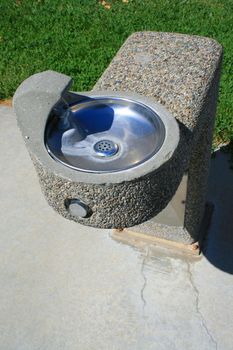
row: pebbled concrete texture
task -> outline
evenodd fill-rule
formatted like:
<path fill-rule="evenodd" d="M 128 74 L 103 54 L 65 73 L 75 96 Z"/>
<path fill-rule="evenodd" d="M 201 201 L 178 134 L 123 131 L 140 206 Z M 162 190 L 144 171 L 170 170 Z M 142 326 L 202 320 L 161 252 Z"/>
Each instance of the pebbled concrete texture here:
<path fill-rule="evenodd" d="M 207 246 L 202 257 L 197 259 L 188 258 L 171 251 L 152 246 L 145 245 L 137 249 L 115 242 L 111 237 L 111 230 L 103 230 L 86 227 L 64 219 L 49 207 L 41 193 L 35 172 L 16 125 L 16 121 L 11 108 L 0 107 L 0 150 L 1 177 L 0 228 L 0 348 L 6 350 L 74 350 L 110 350 L 172 350 L 197 350 L 231 350 L 233 342 L 233 301 L 232 297 L 233 277 L 233 239 L 232 234 L 233 218 L 230 210 L 233 206 L 233 173 L 229 168 L 226 155 L 218 153 L 212 160 L 208 198 L 214 202 L 216 208 L 214 213 Z"/>
<path fill-rule="evenodd" d="M 206 95 L 213 82 L 216 72 L 219 68 L 222 54 L 222 48 L 220 44 L 214 40 L 209 38 L 198 36 L 175 33 L 157 32 L 136 32 L 129 37 L 122 46 L 108 67 L 102 75 L 94 87 L 94 90 L 106 90 L 134 92 L 153 98 L 164 106 L 183 124 L 192 132 L 196 131 L 197 125 L 202 125 L 206 118 L 205 114 L 199 114 L 202 106 L 205 101 Z"/>
<path fill-rule="evenodd" d="M 132 226 L 147 220 L 161 211 L 168 203 L 173 196 L 182 178 L 183 162 L 181 157 L 182 153 L 176 152 L 172 160 L 164 165 L 161 170 L 152 172 L 148 175 L 129 182 L 123 182 L 119 184 L 88 184 L 72 182 L 66 180 L 55 175 L 51 172 L 44 169 L 34 156 L 30 155 L 33 161 L 40 181 L 41 188 L 50 206 L 54 208 L 57 212 L 66 218 L 85 225 L 103 228 L 122 228 Z M 80 200 L 91 209 L 91 216 L 84 218 L 78 216 L 74 216 L 67 210 L 66 201 L 71 200 L 76 198 Z M 167 177 L 171 179 L 168 187 Z M 181 165 L 177 170 L 177 164 Z"/>

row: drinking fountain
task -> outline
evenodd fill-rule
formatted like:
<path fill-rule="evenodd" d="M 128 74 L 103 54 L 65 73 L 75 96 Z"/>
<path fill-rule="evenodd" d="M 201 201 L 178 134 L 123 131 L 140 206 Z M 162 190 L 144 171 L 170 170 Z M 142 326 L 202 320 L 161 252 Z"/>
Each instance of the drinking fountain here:
<path fill-rule="evenodd" d="M 123 236 L 126 232 L 135 233 L 135 237 L 156 238 L 182 244 L 189 245 L 199 241 L 209 220 L 206 197 L 213 130 L 217 101 L 222 55 L 222 47 L 213 39 L 191 35 L 173 33 L 139 32 L 133 34 L 128 38 L 91 91 L 87 92 L 74 92 L 70 90 L 72 81 L 70 77 L 53 71 L 47 71 L 35 74 L 24 81 L 18 88 L 13 98 L 13 102 L 19 126 L 38 175 L 42 190 L 49 204 L 61 215 L 82 224 L 96 227 L 124 229 Z"/>
<path fill-rule="evenodd" d="M 143 96 L 133 93 L 105 91 L 101 92 L 96 91 L 79 93 L 70 92 L 71 78 L 65 75 L 52 71 L 46 71 L 32 76 L 25 80 L 16 91 L 13 102 L 19 126 L 38 174 L 43 192 L 50 205 L 59 213 L 69 219 L 91 226 L 106 228 L 124 228 L 138 224 L 152 217 L 167 205 L 179 185 L 182 176 L 184 164 L 182 157 L 179 151 L 179 126 L 175 119 L 163 106 Z"/>

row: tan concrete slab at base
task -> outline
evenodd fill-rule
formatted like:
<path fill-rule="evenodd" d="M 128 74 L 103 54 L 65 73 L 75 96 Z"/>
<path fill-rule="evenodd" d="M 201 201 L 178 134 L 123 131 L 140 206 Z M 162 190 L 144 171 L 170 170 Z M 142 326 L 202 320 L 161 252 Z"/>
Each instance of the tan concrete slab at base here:
<path fill-rule="evenodd" d="M 131 245 L 137 248 L 141 247 L 144 243 L 151 245 L 153 245 L 165 248 L 178 250 L 178 252 L 190 255 L 196 256 L 200 256 L 200 248 L 198 242 L 191 244 L 185 244 L 177 242 L 164 239 L 158 237 L 145 234 L 141 232 L 136 232 L 129 229 L 126 229 L 122 230 L 113 230 L 112 234 L 112 238 L 113 238 L 123 243 L 126 243 Z"/>

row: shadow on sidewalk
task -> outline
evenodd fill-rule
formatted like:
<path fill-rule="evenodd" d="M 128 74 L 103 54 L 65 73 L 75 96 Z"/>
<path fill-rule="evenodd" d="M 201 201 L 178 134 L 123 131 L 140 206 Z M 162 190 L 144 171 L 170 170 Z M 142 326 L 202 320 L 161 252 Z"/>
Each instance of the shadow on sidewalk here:
<path fill-rule="evenodd" d="M 208 198 L 207 196 L 208 201 L 214 204 L 214 210 L 208 234 L 208 236 L 203 248 L 203 253 L 208 260 L 216 267 L 228 273 L 233 274 L 233 169 L 231 169 L 231 156 L 225 147 L 214 153 L 211 163 L 209 179 Z"/>

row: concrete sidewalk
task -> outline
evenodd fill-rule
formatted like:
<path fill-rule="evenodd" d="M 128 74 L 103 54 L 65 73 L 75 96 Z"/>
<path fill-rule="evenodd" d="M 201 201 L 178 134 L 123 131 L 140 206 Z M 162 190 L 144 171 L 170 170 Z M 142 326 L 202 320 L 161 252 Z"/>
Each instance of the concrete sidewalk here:
<path fill-rule="evenodd" d="M 0 350 L 135 350 L 213 350 L 233 350 L 233 171 L 228 168 L 227 155 L 218 152 L 212 162 L 209 191 L 209 200 L 215 203 L 215 208 L 207 248 L 201 258 L 186 258 L 171 251 L 145 246 L 141 251 L 115 241 L 110 237 L 111 231 L 85 227 L 63 219 L 48 206 L 41 193 L 35 172 L 16 125 L 15 117 L 11 108 L 0 106 L 0 165 L 1 169 L 0 208 Z"/>

